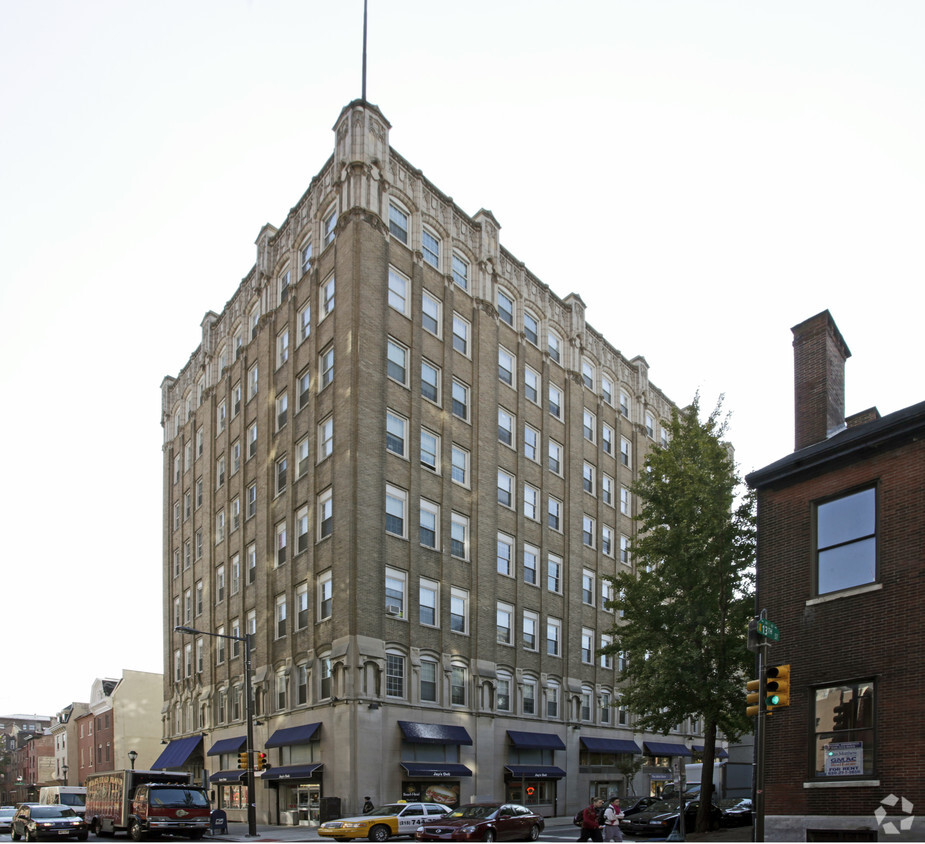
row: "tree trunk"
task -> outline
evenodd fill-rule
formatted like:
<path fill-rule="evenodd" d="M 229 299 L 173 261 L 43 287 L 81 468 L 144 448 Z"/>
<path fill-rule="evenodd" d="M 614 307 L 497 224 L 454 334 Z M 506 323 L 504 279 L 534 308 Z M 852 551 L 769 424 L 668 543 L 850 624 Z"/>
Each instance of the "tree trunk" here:
<path fill-rule="evenodd" d="M 709 831 L 711 811 L 711 806 L 714 800 L 713 789 L 714 764 L 717 727 L 714 719 L 705 719 L 704 748 L 702 762 L 700 802 L 695 827 L 695 831 L 699 833 Z"/>

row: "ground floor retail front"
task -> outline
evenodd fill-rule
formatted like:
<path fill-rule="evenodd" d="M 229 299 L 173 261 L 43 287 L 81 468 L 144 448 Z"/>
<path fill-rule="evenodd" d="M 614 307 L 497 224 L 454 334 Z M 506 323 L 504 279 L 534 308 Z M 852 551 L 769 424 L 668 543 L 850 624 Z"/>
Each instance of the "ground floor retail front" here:
<path fill-rule="evenodd" d="M 388 723 L 367 710 L 353 713 L 353 725 L 340 723 L 337 709 L 330 707 L 325 719 L 293 724 L 293 718 L 263 721 L 255 731 L 254 751 L 265 754 L 265 768 L 256 772 L 254 801 L 259 824 L 316 825 L 330 818 L 359 813 L 367 797 L 374 803 L 425 800 L 452 806 L 479 800 L 506 800 L 523 804 L 549 818 L 573 813 L 593 797 L 650 793 L 673 778 L 679 760 L 691 761 L 695 750 L 682 736 L 649 741 L 629 731 L 490 718 L 456 717 L 447 712 L 415 713 L 419 718 L 430 714 L 430 720 L 397 719 Z M 211 790 L 214 807 L 224 809 L 232 821 L 246 821 L 248 799 L 244 770 L 239 769 L 241 754 L 247 747 L 243 728 L 172 739 L 153 768 L 188 771 Z"/>

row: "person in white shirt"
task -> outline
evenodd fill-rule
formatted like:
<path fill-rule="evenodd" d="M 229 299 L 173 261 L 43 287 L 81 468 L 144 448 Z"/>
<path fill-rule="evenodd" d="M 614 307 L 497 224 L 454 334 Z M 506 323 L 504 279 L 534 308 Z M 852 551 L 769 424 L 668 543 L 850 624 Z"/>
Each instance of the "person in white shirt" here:
<path fill-rule="evenodd" d="M 624 816 L 619 804 L 619 798 L 615 795 L 611 797 L 609 804 L 604 811 L 604 827 L 603 840 L 606 842 L 623 842 L 623 837 L 619 822 Z"/>

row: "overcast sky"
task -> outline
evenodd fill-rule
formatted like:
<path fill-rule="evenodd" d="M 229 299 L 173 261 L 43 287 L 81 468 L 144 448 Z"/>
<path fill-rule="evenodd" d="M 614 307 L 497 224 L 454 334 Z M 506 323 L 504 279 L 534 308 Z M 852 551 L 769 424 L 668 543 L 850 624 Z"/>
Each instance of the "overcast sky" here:
<path fill-rule="evenodd" d="M 392 123 L 391 145 L 470 215 L 487 207 L 502 225 L 501 242 L 558 295 L 581 294 L 589 322 L 628 357 L 645 356 L 653 383 L 682 405 L 699 390 L 708 409 L 722 393 L 743 474 L 788 454 L 793 448 L 792 326 L 828 307 L 854 355 L 847 365 L 847 410 L 894 411 L 925 399 L 919 357 L 925 218 L 925 4 L 918 0 L 778 0 L 771 2 L 668 0 L 369 0 L 368 96 Z M 254 262 L 256 237 L 263 223 L 280 224 L 334 149 L 333 125 L 343 106 L 361 95 L 362 0 L 0 1 L 0 304 L 2 527 L 4 681 L 0 686 L 0 713 L 53 713 L 73 700 L 87 700 L 93 678 L 134 670 L 162 672 L 162 475 L 160 381 L 178 373 L 201 340 L 200 323 L 207 309 L 220 312 Z"/>

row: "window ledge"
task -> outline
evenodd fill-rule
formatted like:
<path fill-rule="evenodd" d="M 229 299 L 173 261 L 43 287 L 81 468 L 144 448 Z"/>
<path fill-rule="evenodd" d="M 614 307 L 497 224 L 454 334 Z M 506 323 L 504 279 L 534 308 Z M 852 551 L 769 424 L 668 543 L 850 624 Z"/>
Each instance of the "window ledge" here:
<path fill-rule="evenodd" d="M 881 590 L 883 587 L 882 583 L 873 583 L 821 596 L 807 600 L 805 606 L 812 606 L 844 598 Z"/>
<path fill-rule="evenodd" d="M 871 780 L 844 780 L 822 781 L 808 781 L 803 783 L 804 789 L 825 788 L 841 788 L 864 787 L 880 787 L 880 779 L 873 779 Z"/>

